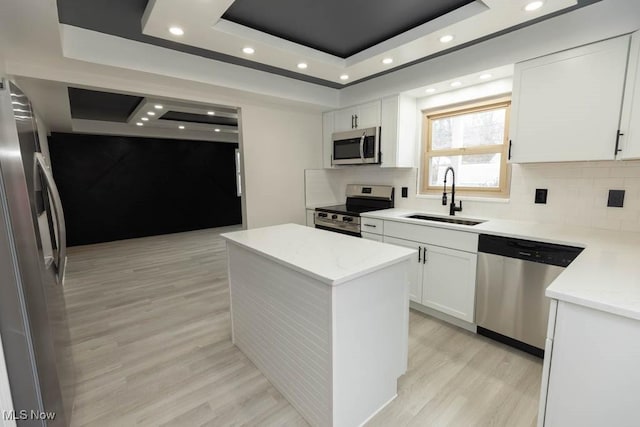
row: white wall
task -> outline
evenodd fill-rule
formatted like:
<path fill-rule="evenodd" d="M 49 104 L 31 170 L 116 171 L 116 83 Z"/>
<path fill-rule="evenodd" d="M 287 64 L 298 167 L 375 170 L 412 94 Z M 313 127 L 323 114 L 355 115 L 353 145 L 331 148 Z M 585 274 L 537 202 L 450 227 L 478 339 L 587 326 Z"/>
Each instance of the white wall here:
<path fill-rule="evenodd" d="M 526 220 L 568 224 L 615 230 L 640 231 L 640 161 L 609 161 L 605 162 L 583 162 L 511 165 L 510 199 L 484 199 L 459 196 L 463 203 L 462 216 Z M 419 169 L 382 169 L 376 166 L 356 166 L 330 170 L 311 170 L 306 172 L 306 204 L 311 207 L 345 202 L 344 188 L 349 183 L 392 185 L 396 188 L 396 207 L 448 214 L 448 208 L 441 205 L 441 196 L 418 196 Z M 418 99 L 416 115 L 421 116 L 420 110 L 437 109 L 448 105 L 508 94 L 512 87 L 512 78 L 505 78 L 496 81 Z M 609 189 L 626 189 L 624 208 L 606 208 Z M 548 188 L 548 203 L 544 205 L 534 203 L 535 188 Z M 409 198 L 404 199 L 400 197 L 402 185 L 408 187 Z"/>
<path fill-rule="evenodd" d="M 304 170 L 308 168 L 316 168 L 321 166 L 321 151 L 322 119 L 320 114 L 282 109 L 272 106 L 248 106 L 242 108 L 242 143 L 244 167 L 245 187 L 249 196 L 246 201 L 247 216 L 246 221 L 248 227 L 252 228 L 289 222 L 305 224 L 306 220 L 304 208 Z"/>
<path fill-rule="evenodd" d="M 184 80 L 142 72 L 61 60 L 52 60 L 49 65 L 33 62 L 12 62 L 12 69 L 24 77 L 45 79 L 54 78 L 58 81 L 82 87 L 96 87 L 128 93 L 141 93 L 152 96 L 239 107 L 242 115 L 242 152 L 245 178 L 243 200 L 246 210 L 243 214 L 246 226 L 251 228 L 285 222 L 305 223 L 304 200 L 304 169 L 321 167 L 321 141 L 322 129 L 321 108 L 305 104 L 225 90 L 204 83 Z"/>
<path fill-rule="evenodd" d="M 604 161 L 600 162 L 580 162 L 512 165 L 511 193 L 509 199 L 488 201 L 463 196 L 456 198 L 463 200 L 463 211 L 457 215 L 464 217 L 495 218 L 554 223 L 626 231 L 640 231 L 640 161 Z M 416 196 L 418 169 L 381 169 L 375 166 L 355 166 L 337 170 L 319 170 L 307 171 L 307 206 L 315 206 L 344 200 L 344 187 L 349 183 L 394 185 L 396 193 L 395 207 L 448 215 L 448 207 L 441 206 L 441 196 Z M 621 189 L 626 191 L 623 208 L 607 208 L 608 189 Z M 534 204 L 535 188 L 548 188 L 548 204 Z M 400 197 L 402 185 L 409 187 L 409 197 L 405 199 Z M 335 189 L 335 200 L 328 200 L 327 193 L 327 188 Z"/>

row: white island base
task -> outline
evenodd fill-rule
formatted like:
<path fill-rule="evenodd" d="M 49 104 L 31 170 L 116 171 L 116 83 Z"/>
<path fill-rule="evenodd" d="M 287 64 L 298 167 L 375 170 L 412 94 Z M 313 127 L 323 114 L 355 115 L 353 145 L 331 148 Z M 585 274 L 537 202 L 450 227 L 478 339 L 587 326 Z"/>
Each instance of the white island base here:
<path fill-rule="evenodd" d="M 261 371 L 310 424 L 320 426 L 361 426 L 397 396 L 397 378 L 406 372 L 408 341 L 408 259 L 415 251 L 291 224 L 225 234 L 228 250 L 233 342 Z"/>

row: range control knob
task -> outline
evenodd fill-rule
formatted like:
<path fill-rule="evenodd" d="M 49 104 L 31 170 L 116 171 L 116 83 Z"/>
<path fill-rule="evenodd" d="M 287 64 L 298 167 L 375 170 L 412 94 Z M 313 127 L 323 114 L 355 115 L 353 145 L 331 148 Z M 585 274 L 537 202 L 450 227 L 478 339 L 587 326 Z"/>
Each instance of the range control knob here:
<path fill-rule="evenodd" d="M 334 219 L 334 220 L 338 218 L 338 215 L 334 214 L 332 215 L 332 219 Z"/>
<path fill-rule="evenodd" d="M 351 217 L 343 217 L 343 222 L 352 222 L 353 220 L 353 218 Z"/>
<path fill-rule="evenodd" d="M 328 215 L 325 213 L 318 213 L 318 217 L 326 218 Z"/>

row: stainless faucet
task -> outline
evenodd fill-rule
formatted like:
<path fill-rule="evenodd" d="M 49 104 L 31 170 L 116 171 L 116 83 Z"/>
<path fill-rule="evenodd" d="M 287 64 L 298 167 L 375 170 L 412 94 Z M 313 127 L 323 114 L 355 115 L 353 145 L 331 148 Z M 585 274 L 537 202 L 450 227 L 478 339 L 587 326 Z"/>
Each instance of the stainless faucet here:
<path fill-rule="evenodd" d="M 445 173 L 444 180 L 444 184 L 442 200 L 442 205 L 445 206 L 447 205 L 447 194 L 446 190 L 447 176 L 450 170 L 452 174 L 451 199 L 450 210 L 449 214 L 454 217 L 456 212 L 462 211 L 462 203 L 460 200 L 459 206 L 456 206 L 455 201 L 455 172 L 452 167 L 448 167 Z"/>

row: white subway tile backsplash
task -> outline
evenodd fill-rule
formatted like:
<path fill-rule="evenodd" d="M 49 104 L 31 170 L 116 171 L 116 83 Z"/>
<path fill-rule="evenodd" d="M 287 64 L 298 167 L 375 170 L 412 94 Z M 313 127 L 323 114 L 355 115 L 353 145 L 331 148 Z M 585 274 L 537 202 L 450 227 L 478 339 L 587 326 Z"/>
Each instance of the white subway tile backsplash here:
<path fill-rule="evenodd" d="M 613 230 L 640 231 L 640 161 L 603 161 L 599 162 L 581 162 L 511 165 L 511 177 L 510 198 L 508 203 L 499 203 L 483 200 L 475 200 L 462 197 L 464 208 L 461 216 L 515 219 L 585 226 Z M 376 166 L 358 166 L 307 174 L 307 187 L 314 186 L 318 188 L 307 188 L 307 205 L 316 205 L 323 200 L 314 201 L 315 195 L 335 194 L 341 189 L 343 196 L 346 183 L 365 183 L 394 185 L 396 189 L 396 207 L 447 214 L 447 208 L 441 205 L 439 198 L 416 197 L 418 169 L 382 169 Z M 607 208 L 607 202 L 609 189 L 621 189 L 626 190 L 624 208 Z M 547 205 L 534 203 L 535 188 L 548 188 Z M 402 185 L 409 187 L 409 197 L 405 199 L 400 197 Z"/>

